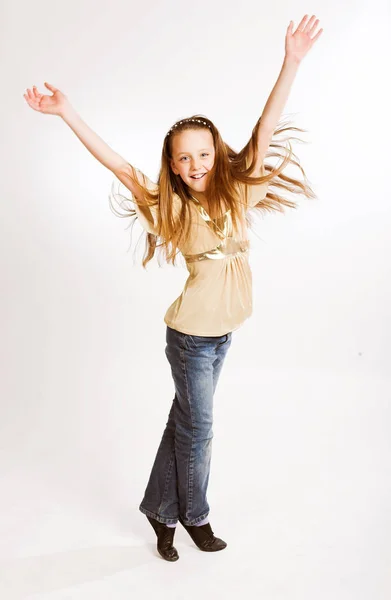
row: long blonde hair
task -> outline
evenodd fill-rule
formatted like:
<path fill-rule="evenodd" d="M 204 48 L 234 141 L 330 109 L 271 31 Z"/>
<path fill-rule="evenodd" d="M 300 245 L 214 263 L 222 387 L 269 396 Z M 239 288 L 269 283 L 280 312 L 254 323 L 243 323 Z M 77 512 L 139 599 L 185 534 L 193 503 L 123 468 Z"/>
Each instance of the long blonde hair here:
<path fill-rule="evenodd" d="M 133 166 L 128 163 L 120 175 L 132 181 L 133 185 L 139 192 L 133 199 L 140 206 L 157 206 L 157 235 L 147 232 L 145 251 L 142 263 L 144 268 L 153 257 L 157 249 L 161 249 L 166 262 L 175 265 L 180 246 L 188 237 L 191 225 L 190 194 L 188 187 L 179 175 L 174 174 L 170 165 L 172 154 L 172 137 L 188 129 L 209 129 L 213 137 L 215 152 L 214 165 L 210 172 L 207 193 L 211 210 L 217 217 L 222 215 L 223 209 L 231 211 L 233 225 L 236 226 L 242 215 L 242 201 L 239 196 L 238 183 L 257 185 L 264 182 L 269 182 L 267 194 L 252 210 L 284 212 L 284 207 L 297 208 L 297 203 L 277 193 L 279 189 L 295 194 L 301 194 L 309 198 L 316 198 L 297 156 L 293 153 L 291 141 L 300 139 L 292 136 L 290 132 L 304 132 L 305 130 L 290 125 L 288 121 L 280 122 L 274 131 L 266 158 L 282 158 L 281 164 L 275 168 L 265 161 L 265 175 L 261 177 L 249 177 L 256 163 L 257 137 L 260 118 L 252 131 L 251 138 L 241 151 L 237 152 L 224 142 L 213 122 L 202 115 L 194 115 L 188 119 L 177 122 L 173 127 L 170 134 L 165 137 L 162 150 L 161 164 L 156 191 L 151 191 L 144 185 L 140 184 Z M 133 217 L 133 224 L 137 217 L 136 211 L 128 206 L 124 208 L 125 212 L 118 212 L 111 201 L 116 196 L 112 193 L 109 197 L 111 208 L 118 217 Z M 289 165 L 293 165 L 300 169 L 304 179 L 303 182 L 282 172 Z M 180 196 L 181 204 L 179 219 L 175 217 L 173 194 Z M 125 202 L 131 202 L 128 198 L 118 193 L 121 199 L 117 204 L 123 208 Z M 288 131 L 287 135 L 282 141 L 277 138 Z M 246 217 L 248 227 L 252 226 L 251 218 Z M 245 201 L 247 201 L 247 187 L 245 187 Z M 205 121 L 206 125 L 201 124 L 197 120 Z"/>

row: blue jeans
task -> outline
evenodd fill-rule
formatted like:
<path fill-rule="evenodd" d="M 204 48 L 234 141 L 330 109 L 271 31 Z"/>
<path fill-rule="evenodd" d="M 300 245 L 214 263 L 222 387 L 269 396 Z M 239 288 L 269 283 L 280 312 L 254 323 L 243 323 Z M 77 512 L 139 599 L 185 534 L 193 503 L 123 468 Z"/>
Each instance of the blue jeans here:
<path fill-rule="evenodd" d="M 218 337 L 209 337 L 188 335 L 167 327 L 166 338 L 166 355 L 170 364 L 175 388 L 175 395 L 164 432 L 158 449 L 143 499 L 139 507 L 141 512 L 165 524 L 177 522 L 179 515 L 186 525 L 194 525 L 204 519 L 209 514 L 209 507 L 206 496 L 210 470 L 213 430 L 213 397 L 225 357 L 231 343 L 232 332 Z"/>

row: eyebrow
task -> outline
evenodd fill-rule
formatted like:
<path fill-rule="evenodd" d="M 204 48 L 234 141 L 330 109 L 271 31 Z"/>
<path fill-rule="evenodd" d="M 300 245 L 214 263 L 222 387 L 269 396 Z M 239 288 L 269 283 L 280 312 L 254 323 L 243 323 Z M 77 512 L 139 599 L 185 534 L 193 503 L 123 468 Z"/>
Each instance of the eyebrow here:
<path fill-rule="evenodd" d="M 179 156 L 183 154 L 191 154 L 188 152 L 181 152 L 176 154 L 178 155 L 176 156 Z M 200 149 L 199 152 L 202 152 L 206 150 L 208 151 L 212 150 L 209 148 L 203 148 L 205 149 Z"/>

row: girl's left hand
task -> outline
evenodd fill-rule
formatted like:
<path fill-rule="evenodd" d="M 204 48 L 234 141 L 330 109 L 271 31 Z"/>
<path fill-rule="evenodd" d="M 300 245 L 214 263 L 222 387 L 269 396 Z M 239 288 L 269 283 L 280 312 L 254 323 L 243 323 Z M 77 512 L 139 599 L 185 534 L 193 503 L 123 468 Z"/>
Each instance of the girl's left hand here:
<path fill-rule="evenodd" d="M 293 29 L 293 21 L 291 21 L 288 27 L 285 40 L 285 54 L 286 58 L 294 60 L 296 62 L 300 63 L 301 61 L 319 37 L 323 31 L 322 27 L 315 36 L 314 33 L 320 20 L 313 15 L 307 22 L 308 15 L 305 15 L 298 26 L 294 34 L 292 33 Z"/>

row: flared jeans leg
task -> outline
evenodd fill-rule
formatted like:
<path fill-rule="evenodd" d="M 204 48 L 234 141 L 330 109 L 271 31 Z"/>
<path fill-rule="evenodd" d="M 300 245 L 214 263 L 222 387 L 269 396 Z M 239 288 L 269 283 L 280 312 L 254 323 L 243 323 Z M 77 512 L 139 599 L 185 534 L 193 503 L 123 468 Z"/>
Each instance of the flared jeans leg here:
<path fill-rule="evenodd" d="M 141 512 L 166 524 L 175 523 L 180 515 L 185 525 L 194 525 L 204 519 L 209 513 L 210 508 L 206 497 L 210 471 L 213 431 L 213 398 L 226 354 L 231 344 L 232 332 L 216 337 L 193 336 L 179 332 L 167 327 L 165 353 L 170 364 L 175 388 L 175 395 L 142 501 L 139 507 Z"/>

